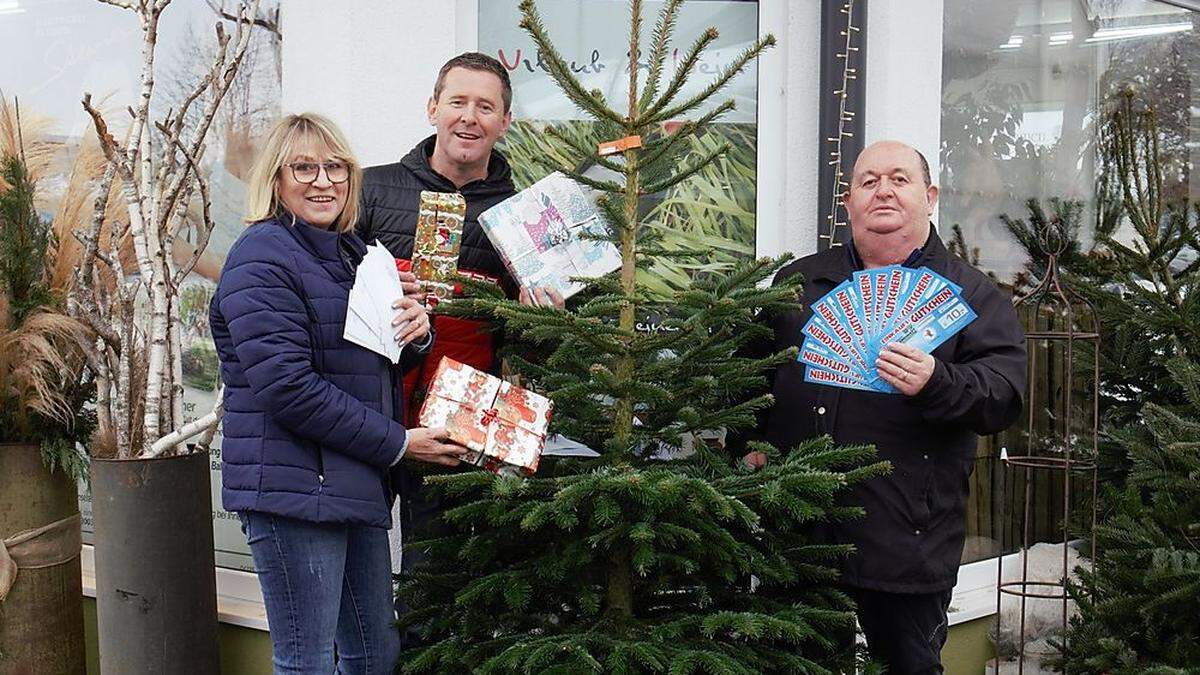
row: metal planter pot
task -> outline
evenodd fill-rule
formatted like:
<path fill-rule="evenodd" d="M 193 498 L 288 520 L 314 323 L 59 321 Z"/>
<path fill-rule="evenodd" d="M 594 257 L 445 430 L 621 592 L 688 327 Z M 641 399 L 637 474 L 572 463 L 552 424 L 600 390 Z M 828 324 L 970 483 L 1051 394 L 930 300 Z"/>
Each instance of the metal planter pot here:
<path fill-rule="evenodd" d="M 79 552 L 80 543 L 76 482 L 60 471 L 51 473 L 43 466 L 39 445 L 0 443 L 0 541 L 7 542 L 0 556 L 7 555 L 8 571 L 12 584 L 0 605 L 0 675 L 81 674 L 85 672 L 84 620 Z"/>
<path fill-rule="evenodd" d="M 93 460 L 91 467 L 100 666 L 102 673 L 172 673 L 215 674 L 219 673 L 214 548 L 211 514 L 209 463 L 207 452 L 175 457 L 125 460 Z"/>

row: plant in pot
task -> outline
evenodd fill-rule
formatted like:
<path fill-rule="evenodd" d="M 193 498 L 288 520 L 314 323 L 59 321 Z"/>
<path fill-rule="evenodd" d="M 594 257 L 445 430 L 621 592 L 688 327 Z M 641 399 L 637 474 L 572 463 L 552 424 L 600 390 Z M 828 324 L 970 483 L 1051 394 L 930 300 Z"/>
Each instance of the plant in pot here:
<path fill-rule="evenodd" d="M 83 346 L 88 368 L 94 379 L 97 430 L 91 444 L 100 669 L 110 672 L 218 672 L 215 573 L 207 448 L 219 424 L 221 391 L 214 410 L 194 420 L 184 415 L 183 284 L 202 256 L 213 228 L 208 185 L 202 164 L 212 123 L 243 62 L 258 2 L 238 4 L 231 34 L 218 23 L 212 59 L 183 97 L 170 106 L 157 104 L 154 59 L 160 20 L 171 0 L 105 1 L 135 14 L 142 30 L 139 97 L 129 110 L 128 125 L 116 130 L 88 93 L 82 98 L 105 161 L 89 223 L 75 233 L 82 250 L 68 310 L 97 336 Z M 109 225 L 105 215 L 115 200 L 122 215 Z"/>
<path fill-rule="evenodd" d="M 86 458 L 76 449 L 92 430 L 91 416 L 84 410 L 92 389 L 84 377 L 79 343 L 87 333 L 82 325 L 64 313 L 65 292 L 70 279 L 58 262 L 71 256 L 70 247 L 59 246 L 58 227 L 66 219 L 44 219 L 37 210 L 37 178 L 48 165 L 50 147 L 38 138 L 36 123 L 31 125 L 28 151 L 16 106 L 0 96 L 0 673 L 27 672 L 35 663 L 41 672 L 84 672 L 82 596 L 80 562 L 80 523 L 76 487 L 78 479 L 86 473 Z"/>

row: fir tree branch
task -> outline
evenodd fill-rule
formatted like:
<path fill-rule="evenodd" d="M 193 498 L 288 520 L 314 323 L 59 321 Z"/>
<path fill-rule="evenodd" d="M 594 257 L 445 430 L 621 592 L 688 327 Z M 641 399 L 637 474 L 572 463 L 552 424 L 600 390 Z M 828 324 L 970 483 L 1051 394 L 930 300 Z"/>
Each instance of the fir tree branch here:
<path fill-rule="evenodd" d="M 729 143 L 722 143 L 715 148 L 692 160 L 682 169 L 660 181 L 652 184 L 647 184 L 643 193 L 647 195 L 656 194 L 672 187 L 684 181 L 702 171 L 729 149 Z"/>
<path fill-rule="evenodd" d="M 597 149 L 595 145 L 586 145 L 584 139 L 568 134 L 553 126 L 549 126 L 545 129 L 546 134 L 563 143 L 575 151 L 581 160 L 579 164 L 585 161 L 590 161 L 617 174 L 623 173 L 624 167 L 620 164 L 597 154 Z M 579 170 L 579 165 L 570 168 L 575 171 Z"/>
<path fill-rule="evenodd" d="M 650 113 L 643 123 L 652 124 L 677 118 L 703 104 L 717 92 L 723 88 L 732 78 L 744 70 L 750 61 L 756 59 L 762 52 L 776 45 L 775 36 L 769 35 L 756 41 L 754 45 L 748 48 L 732 63 L 724 68 L 718 77 L 704 89 L 686 101 L 674 107 Z"/>
<path fill-rule="evenodd" d="M 657 94 L 668 51 L 668 46 L 677 21 L 678 13 L 683 0 L 668 0 L 661 10 L 652 36 L 649 60 L 649 69 L 644 88 L 638 106 L 644 116 L 647 112 L 646 108 Z"/>
<path fill-rule="evenodd" d="M 669 162 L 682 144 L 686 141 L 689 136 L 696 136 L 702 133 L 716 120 L 726 113 L 735 109 L 735 103 L 731 100 L 726 100 L 713 109 L 696 120 L 683 123 L 675 132 L 652 144 L 647 145 L 646 152 L 641 159 L 643 166 L 653 167 L 665 162 Z"/>
<path fill-rule="evenodd" d="M 658 122 L 672 117 L 659 118 L 658 113 L 674 99 L 682 89 L 690 76 L 703 51 L 719 37 L 719 33 L 716 28 L 709 27 L 690 45 L 683 58 L 676 67 L 675 74 L 660 98 L 656 101 L 642 114 L 642 118 L 649 123 Z"/>

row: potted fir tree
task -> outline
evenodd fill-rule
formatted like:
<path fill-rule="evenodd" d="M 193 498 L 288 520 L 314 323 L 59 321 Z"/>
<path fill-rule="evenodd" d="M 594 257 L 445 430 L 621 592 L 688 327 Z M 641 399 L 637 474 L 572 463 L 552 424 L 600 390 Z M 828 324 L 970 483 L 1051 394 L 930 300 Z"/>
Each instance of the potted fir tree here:
<path fill-rule="evenodd" d="M 83 620 L 80 563 L 80 519 L 75 485 L 86 472 L 85 460 L 76 447 L 91 432 L 91 417 L 83 411 L 92 388 L 83 378 L 82 358 L 78 345 L 85 333 L 81 324 L 64 314 L 65 286 L 69 281 L 57 261 L 70 253 L 59 246 L 50 221 L 40 216 L 35 205 L 36 171 L 45 165 L 46 147 L 31 133 L 28 156 L 17 112 L 0 97 L 0 428 L 0 672 L 30 672 L 35 663 L 41 672 L 82 673 L 84 668 Z"/>

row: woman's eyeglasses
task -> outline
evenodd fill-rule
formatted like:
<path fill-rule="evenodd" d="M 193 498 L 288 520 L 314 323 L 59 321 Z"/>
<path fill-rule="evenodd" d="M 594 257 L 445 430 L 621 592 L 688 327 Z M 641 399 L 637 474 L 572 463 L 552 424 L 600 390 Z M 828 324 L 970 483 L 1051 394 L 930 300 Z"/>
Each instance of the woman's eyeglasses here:
<path fill-rule="evenodd" d="M 330 183 L 339 184 L 348 181 L 350 168 L 346 162 L 294 162 L 283 165 L 290 168 L 295 181 L 302 184 L 313 184 L 318 178 L 321 170 L 323 169 Z"/>

